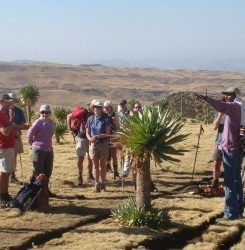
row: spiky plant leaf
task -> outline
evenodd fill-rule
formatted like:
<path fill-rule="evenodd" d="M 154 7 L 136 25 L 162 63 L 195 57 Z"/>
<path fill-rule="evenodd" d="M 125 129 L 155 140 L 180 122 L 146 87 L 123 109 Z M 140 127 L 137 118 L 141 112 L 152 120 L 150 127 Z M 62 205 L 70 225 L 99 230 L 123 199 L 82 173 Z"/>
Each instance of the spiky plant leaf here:
<path fill-rule="evenodd" d="M 173 117 L 170 110 L 168 110 L 164 113 L 161 113 L 159 109 L 155 109 L 151 107 L 144 107 L 142 113 L 137 113 L 133 116 L 128 117 L 125 122 L 126 126 L 121 130 L 117 132 L 117 137 L 119 137 L 114 140 L 123 147 L 127 148 L 130 152 L 130 154 L 134 157 L 135 154 L 140 151 L 149 153 L 156 161 L 159 165 L 163 160 L 174 162 L 178 162 L 180 160 L 172 156 L 177 155 L 182 155 L 187 151 L 174 148 L 172 145 L 182 141 L 186 139 L 189 134 L 185 133 L 181 134 L 177 134 L 185 124 L 181 122 L 180 116 L 177 115 Z"/>

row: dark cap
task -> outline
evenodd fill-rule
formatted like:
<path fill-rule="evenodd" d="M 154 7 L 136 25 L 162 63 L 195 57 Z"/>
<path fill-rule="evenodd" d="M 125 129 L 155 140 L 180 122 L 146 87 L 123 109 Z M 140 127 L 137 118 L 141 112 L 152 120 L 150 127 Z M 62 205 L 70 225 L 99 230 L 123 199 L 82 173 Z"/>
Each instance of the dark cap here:
<path fill-rule="evenodd" d="M 127 104 L 127 101 L 125 100 L 121 100 L 119 104 L 119 105 L 123 105 Z"/>
<path fill-rule="evenodd" d="M 1 101 L 10 102 L 14 101 L 13 100 L 8 94 L 3 94 L 1 97 Z"/>

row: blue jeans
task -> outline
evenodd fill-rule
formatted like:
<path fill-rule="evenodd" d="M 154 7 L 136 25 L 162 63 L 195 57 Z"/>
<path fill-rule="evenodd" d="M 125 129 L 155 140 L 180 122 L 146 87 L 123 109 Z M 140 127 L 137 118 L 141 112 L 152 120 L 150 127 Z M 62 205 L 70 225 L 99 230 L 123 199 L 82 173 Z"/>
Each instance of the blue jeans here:
<path fill-rule="evenodd" d="M 224 167 L 224 178 L 225 194 L 225 198 L 224 217 L 230 219 L 240 219 L 243 213 L 243 190 L 241 174 L 241 168 L 242 158 L 240 150 L 237 150 L 233 152 L 222 152 L 223 163 Z"/>

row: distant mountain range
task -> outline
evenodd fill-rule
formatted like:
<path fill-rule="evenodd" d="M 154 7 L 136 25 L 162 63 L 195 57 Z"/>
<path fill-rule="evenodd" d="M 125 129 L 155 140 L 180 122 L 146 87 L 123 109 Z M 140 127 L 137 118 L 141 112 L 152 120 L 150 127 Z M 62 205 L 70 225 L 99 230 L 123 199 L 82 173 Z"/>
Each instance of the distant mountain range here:
<path fill-rule="evenodd" d="M 148 59 L 131 61 L 122 59 L 104 60 L 97 60 L 90 64 L 81 63 L 81 65 L 102 65 L 112 67 L 128 67 L 151 68 L 156 68 L 170 70 L 183 69 L 200 70 L 223 71 L 230 71 L 245 72 L 245 58 L 240 58 L 218 59 L 220 58 L 212 59 L 193 59 L 189 58 L 169 59 L 154 59 L 150 58 Z M 23 59 L 19 59 L 12 62 L 19 63 L 30 63 L 37 62 L 39 61 Z"/>
<path fill-rule="evenodd" d="M 169 70 L 184 69 L 201 70 L 224 71 L 232 71 L 245 72 L 245 58 L 214 59 L 198 59 L 183 58 L 179 59 L 149 59 L 134 61 L 128 61 L 120 59 L 112 60 L 99 60 L 94 63 L 114 67 L 132 67 L 149 68 L 153 68 L 151 67 Z"/>

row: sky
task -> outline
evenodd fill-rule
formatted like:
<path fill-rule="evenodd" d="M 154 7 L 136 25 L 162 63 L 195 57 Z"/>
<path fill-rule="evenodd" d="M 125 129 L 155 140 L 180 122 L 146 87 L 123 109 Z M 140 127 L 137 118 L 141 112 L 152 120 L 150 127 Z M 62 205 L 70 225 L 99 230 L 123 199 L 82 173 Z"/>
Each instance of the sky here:
<path fill-rule="evenodd" d="M 28 60 L 43 61 L 77 65 L 94 63 L 99 60 L 132 60 L 190 58 L 245 58 L 245 0 L 239 0 L 6 0 L 0 0 L 0 61 Z"/>

